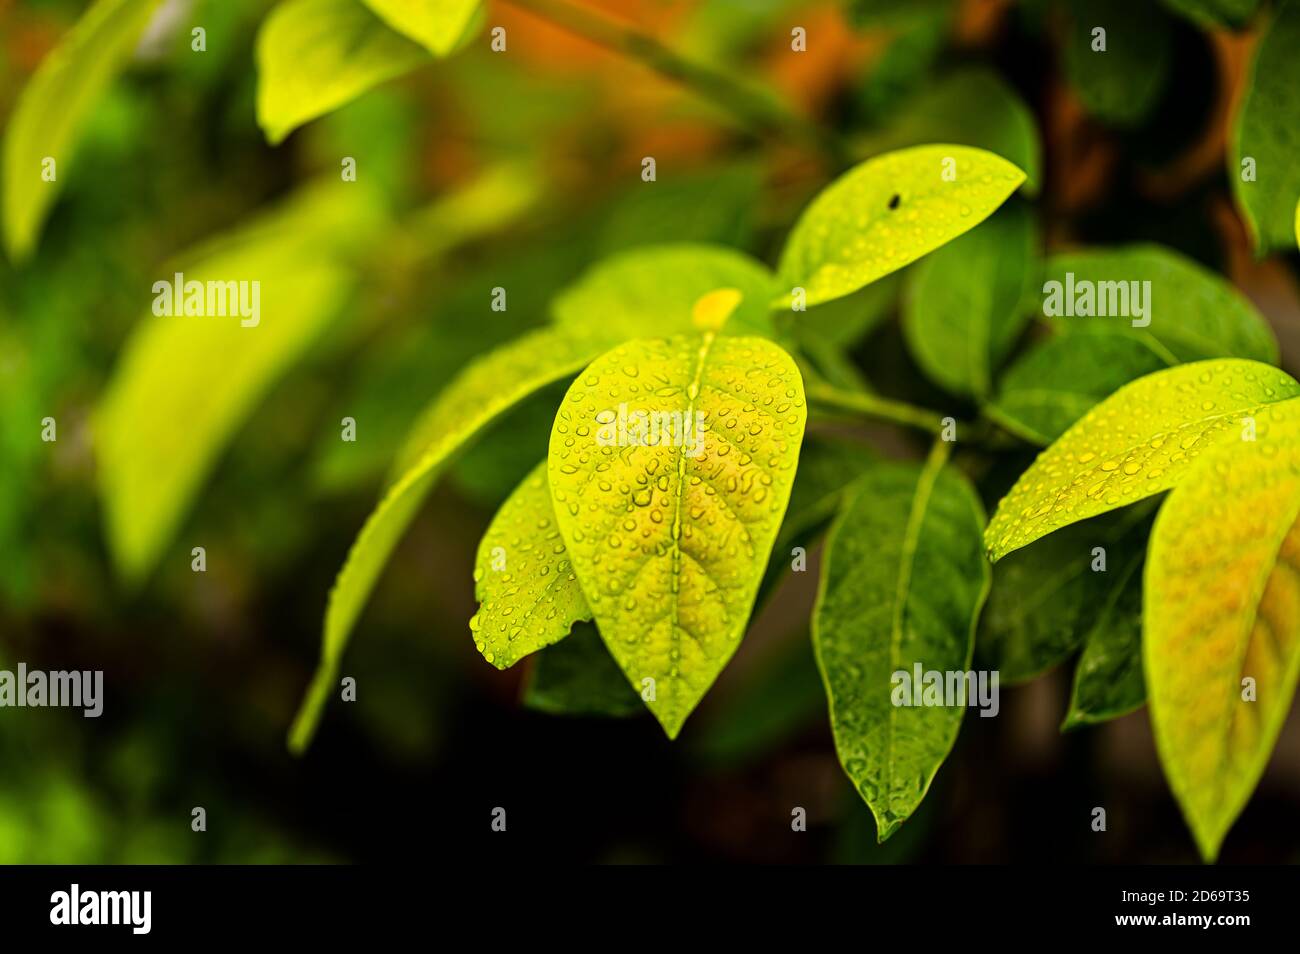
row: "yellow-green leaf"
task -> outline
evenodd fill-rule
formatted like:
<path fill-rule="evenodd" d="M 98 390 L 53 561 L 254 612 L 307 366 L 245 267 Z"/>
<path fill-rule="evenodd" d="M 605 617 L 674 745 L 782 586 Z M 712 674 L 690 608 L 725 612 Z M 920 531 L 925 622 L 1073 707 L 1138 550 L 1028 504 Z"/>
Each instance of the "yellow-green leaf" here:
<path fill-rule="evenodd" d="M 1149 703 L 1157 748 L 1169 782 L 1205 859 L 1213 861 L 1227 832 L 1251 796 L 1291 706 L 1300 667 L 1300 404 L 1294 401 L 1260 412 L 1255 441 L 1234 441 L 1205 456 L 1169 497 L 1155 522 L 1146 568 L 1143 643 Z"/>
<path fill-rule="evenodd" d="M 123 579 L 137 584 L 158 560 L 225 446 L 267 391 L 304 352 L 347 299 L 354 277 L 343 256 L 350 241 L 364 241 L 381 226 L 365 193 L 328 183 L 304 190 L 285 204 L 234 232 L 211 239 L 159 272 L 160 287 L 154 287 L 154 307 L 165 312 L 180 275 L 187 307 L 192 289 L 199 288 L 203 315 L 145 313 L 127 343 L 96 414 L 95 439 L 109 546 Z M 236 296 L 216 298 L 213 289 Z M 246 304 L 248 317 L 235 310 Z"/>
<path fill-rule="evenodd" d="M 704 244 L 680 244 L 637 247 L 614 255 L 596 265 L 555 298 L 551 308 L 556 325 L 584 334 L 601 336 L 612 344 L 635 338 L 690 333 L 699 330 L 693 319 L 693 307 L 702 296 L 719 289 L 732 288 L 739 292 L 742 299 L 724 327 L 724 334 L 773 336 L 769 303 L 773 294 L 772 275 L 760 262 L 732 249 Z"/>
<path fill-rule="evenodd" d="M 269 13 L 257 37 L 258 88 L 257 93 L 257 117 L 269 143 L 278 144 L 299 126 L 349 102 L 366 91 L 429 61 L 429 55 L 423 48 L 392 29 L 358 0 L 286 0 Z"/>
<path fill-rule="evenodd" d="M 418 42 L 436 56 L 443 57 L 454 51 L 481 9 L 481 0 L 362 0 L 366 5 L 395 30 Z"/>
<path fill-rule="evenodd" d="M 1137 379 L 1094 407 L 1036 459 L 999 505 L 986 531 L 985 542 L 991 558 L 995 560 L 1063 526 L 1132 503 L 1175 486 L 1198 458 L 1220 442 L 1240 440 L 1247 419 L 1272 404 L 1300 395 L 1300 384 L 1283 372 L 1261 363 L 1238 358 L 1188 363 Z"/>
<path fill-rule="evenodd" d="M 556 514 L 575 569 L 605 642 L 633 687 L 641 693 L 669 736 L 673 737 L 738 646 L 747 625 L 763 571 L 790 497 L 806 416 L 802 380 L 790 356 L 767 340 L 708 334 L 629 342 L 598 358 L 574 381 L 556 417 L 550 443 L 549 473 Z"/>
<path fill-rule="evenodd" d="M 914 679 L 915 672 L 969 672 L 977 618 L 989 587 L 990 571 L 979 545 L 984 513 L 975 492 L 959 471 L 946 466 L 940 449 L 924 465 L 893 463 L 876 465 L 866 473 L 833 526 L 827 542 L 817 603 L 813 615 L 813 643 L 829 703 L 836 749 L 844 770 L 875 816 L 879 841 L 887 839 L 917 808 L 955 740 L 967 702 L 964 697 L 958 705 L 900 705 L 898 672 Z"/>
<path fill-rule="evenodd" d="M 475 567 L 476 595 L 482 605 L 469 623 L 478 649 L 488 662 L 500 669 L 508 668 L 520 659 L 567 636 L 575 622 L 592 618 L 555 521 L 545 460 L 532 471 L 503 504 L 480 542 Z"/>
<path fill-rule="evenodd" d="M 1003 158 L 978 148 L 950 144 L 919 146 L 895 151 L 869 160 L 850 170 L 820 193 L 800 217 L 783 252 L 780 269 L 780 305 L 789 308 L 792 288 L 804 288 L 808 306 L 844 296 L 906 265 L 974 227 L 1001 205 L 1025 180 L 1025 173 Z"/>
<path fill-rule="evenodd" d="M 10 258 L 17 261 L 27 258 L 34 247 L 47 213 L 67 177 L 79 127 L 128 60 L 158 5 L 158 0 L 97 0 L 53 51 L 46 56 L 18 98 L 6 130 L 4 148 L 4 241 Z M 45 181 L 45 159 L 53 159 L 53 180 Z"/>
<path fill-rule="evenodd" d="M 337 668 L 351 632 L 384 566 L 448 461 L 499 416 L 542 387 L 578 372 L 601 348 L 553 329 L 543 329 L 529 334 L 471 364 L 445 390 L 421 426 L 426 442 L 425 450 L 391 487 L 358 535 L 331 592 L 325 618 L 321 662 L 291 730 L 290 747 L 300 752 L 309 744 L 325 702 L 332 689 Z"/>

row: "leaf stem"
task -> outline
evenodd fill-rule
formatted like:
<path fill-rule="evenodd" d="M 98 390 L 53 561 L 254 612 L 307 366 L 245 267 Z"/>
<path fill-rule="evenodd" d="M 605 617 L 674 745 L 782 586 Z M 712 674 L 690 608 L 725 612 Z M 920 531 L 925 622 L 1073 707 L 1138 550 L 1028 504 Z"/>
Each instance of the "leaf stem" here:
<path fill-rule="evenodd" d="M 906 403 L 870 394 L 844 390 L 826 384 L 810 383 L 805 390 L 810 404 L 833 410 L 843 411 L 919 429 L 938 436 L 943 430 L 943 416 L 938 413 Z"/>
<path fill-rule="evenodd" d="M 771 92 L 748 85 L 727 74 L 684 58 L 652 35 L 620 22 L 601 12 L 562 0 L 505 0 L 510 4 L 609 50 L 636 60 L 666 78 L 682 84 L 724 108 L 754 133 L 781 139 L 795 139 L 821 152 L 840 170 L 853 163 L 852 149 L 842 138 L 786 108 Z"/>

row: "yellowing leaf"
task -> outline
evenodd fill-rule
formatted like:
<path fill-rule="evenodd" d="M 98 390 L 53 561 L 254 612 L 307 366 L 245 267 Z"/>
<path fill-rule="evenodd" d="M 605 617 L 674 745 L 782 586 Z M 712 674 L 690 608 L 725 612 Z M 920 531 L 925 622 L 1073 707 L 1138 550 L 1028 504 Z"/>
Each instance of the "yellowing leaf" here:
<path fill-rule="evenodd" d="M 976 619 L 989 587 L 990 571 L 979 545 L 984 512 L 973 489 L 957 470 L 944 467 L 942 453 L 933 453 L 924 466 L 893 463 L 873 466 L 863 477 L 829 534 L 813 621 L 813 642 L 828 697 L 837 754 L 847 774 L 876 817 L 879 841 L 888 838 L 917 808 L 954 741 L 968 700 L 956 705 L 911 705 L 911 690 L 903 694 L 895 673 L 906 673 L 910 687 L 918 666 L 923 672 L 964 672 L 970 669 Z"/>
<path fill-rule="evenodd" d="M 924 145 L 892 152 L 869 160 L 850 170 L 820 193 L 800 217 L 787 242 L 779 268 L 781 305 L 789 308 L 792 288 L 804 288 L 808 306 L 844 296 L 906 265 L 974 227 L 1003 203 L 1026 180 L 1023 172 L 1005 159 L 980 149 L 956 145 Z"/>
<path fill-rule="evenodd" d="M 3 208 L 5 245 L 12 260 L 24 260 L 34 247 L 45 218 L 67 176 L 78 130 L 104 91 L 126 64 L 158 5 L 158 0 L 97 0 L 55 49 L 46 56 L 17 100 L 5 134 Z M 54 179 L 48 182 L 43 176 L 45 159 L 54 159 Z"/>
<path fill-rule="evenodd" d="M 481 9 L 481 0 L 362 0 L 389 26 L 425 47 L 436 56 L 445 56 L 454 51 Z"/>
<path fill-rule="evenodd" d="M 257 40 L 258 83 L 257 96 L 257 117 L 269 143 L 278 144 L 299 126 L 349 102 L 371 88 L 430 61 L 425 49 L 393 30 L 357 0 L 287 0 L 274 8 L 262 25 Z"/>
<path fill-rule="evenodd" d="M 290 733 L 290 748 L 300 752 L 309 744 L 324 704 L 334 686 L 336 670 L 350 634 L 384 566 L 447 462 L 500 415 L 543 387 L 578 372 L 601 348 L 553 329 L 543 329 L 527 335 L 471 364 L 448 386 L 421 426 L 427 442 L 425 450 L 391 487 L 367 521 L 353 545 L 331 593 L 325 619 L 321 662 Z"/>
<path fill-rule="evenodd" d="M 1152 723 L 1163 767 L 1204 858 L 1211 860 L 1257 784 L 1291 704 L 1300 667 L 1300 404 L 1294 401 L 1260 412 L 1255 441 L 1234 441 L 1205 456 L 1168 498 L 1155 523 L 1145 572 L 1144 659 Z"/>
<path fill-rule="evenodd" d="M 806 418 L 802 381 L 791 357 L 764 339 L 727 337 L 708 334 L 629 342 L 596 359 L 575 381 L 556 416 L 550 444 L 549 473 L 556 514 L 575 569 L 604 640 L 632 686 L 641 693 L 669 736 L 673 737 L 738 646 L 748 622 L 762 574 L 789 499 Z"/>
<path fill-rule="evenodd" d="M 566 637 L 575 622 L 592 618 L 556 524 L 545 460 L 531 472 L 499 509 L 479 546 L 475 567 L 476 595 L 482 605 L 470 622 L 476 645 L 486 660 L 500 669 L 508 668 L 521 658 Z"/>
<path fill-rule="evenodd" d="M 1137 501 L 1175 486 L 1199 457 L 1221 442 L 1239 440 L 1246 419 L 1270 405 L 1300 395 L 1300 384 L 1279 369 L 1240 358 L 1189 363 L 1139 378 L 1096 406 L 1039 456 L 999 505 L 985 533 L 985 544 L 994 560 L 1061 527 Z"/>
<path fill-rule="evenodd" d="M 629 339 L 699 332 L 692 315 L 701 297 L 721 289 L 730 289 L 741 297 L 724 326 L 724 334 L 773 336 L 769 303 L 773 294 L 771 273 L 760 263 L 739 252 L 715 245 L 683 244 L 638 247 L 611 256 L 589 270 L 556 298 L 551 307 L 556 324 L 581 334 L 601 336 L 612 345 Z"/>
<path fill-rule="evenodd" d="M 268 390 L 303 353 L 345 302 L 354 280 L 340 246 L 373 235 L 380 224 L 365 193 L 327 185 L 305 190 L 284 205 L 231 234 L 212 239 L 158 274 L 163 288 L 154 287 L 156 304 L 173 304 L 177 275 L 182 276 L 183 305 L 197 286 L 204 314 L 145 314 L 129 339 L 97 412 L 95 430 L 99 482 L 104 499 L 108 543 L 123 578 L 136 584 L 148 573 L 168 543 L 224 447 Z M 223 295 L 218 299 L 207 286 L 210 281 Z M 251 318 L 236 310 L 246 304 Z"/>

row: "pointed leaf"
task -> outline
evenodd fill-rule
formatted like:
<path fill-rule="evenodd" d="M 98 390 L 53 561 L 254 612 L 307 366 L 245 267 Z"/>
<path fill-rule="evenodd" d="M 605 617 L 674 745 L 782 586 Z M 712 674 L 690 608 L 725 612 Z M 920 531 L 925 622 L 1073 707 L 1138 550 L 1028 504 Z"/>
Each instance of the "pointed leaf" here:
<path fill-rule="evenodd" d="M 274 383 L 303 355 L 346 300 L 355 280 L 343 245 L 375 235 L 382 225 L 367 194 L 326 184 L 309 189 L 236 231 L 207 241 L 161 273 L 167 284 L 155 296 L 171 303 L 178 274 L 183 277 L 185 302 L 192 283 L 221 282 L 221 306 L 206 292 L 199 293 L 205 308 L 222 309 L 224 315 L 144 314 L 128 340 L 95 416 L 99 484 L 104 498 L 108 541 L 120 574 L 129 583 L 138 583 L 147 575 L 169 542 L 223 449 Z M 226 300 L 227 283 L 246 282 L 247 299 Z M 256 284 L 257 314 L 245 318 L 237 309 L 252 302 Z"/>
<path fill-rule="evenodd" d="M 72 151 L 80 128 L 107 87 L 127 63 L 158 5 L 158 0 L 97 0 L 42 62 L 18 98 L 4 136 L 4 244 L 12 261 L 23 261 L 34 248 L 43 223 L 71 168 Z M 55 180 L 43 179 L 43 162 L 48 157 L 55 160 Z"/>
<path fill-rule="evenodd" d="M 1294 53 L 1300 45 L 1300 4 L 1291 0 L 1274 5 L 1273 17 L 1256 48 L 1245 92 L 1236 114 L 1230 139 L 1231 163 L 1227 174 L 1259 255 L 1292 250 L 1294 238 L 1292 213 L 1300 191 L 1300 168 L 1294 160 L 1293 132 L 1300 117 L 1294 92 L 1300 84 L 1300 59 Z M 1249 158 L 1255 174 L 1248 180 L 1243 177 L 1243 161 Z"/>
<path fill-rule="evenodd" d="M 736 288 L 743 297 L 723 329 L 724 334 L 773 336 L 769 304 L 773 294 L 772 276 L 762 264 L 741 253 L 721 247 L 695 244 L 642 246 L 614 255 L 598 264 L 558 296 L 551 306 L 556 325 L 583 334 L 601 336 L 612 345 L 636 338 L 698 332 L 692 318 L 692 308 L 702 296 L 722 288 Z"/>
<path fill-rule="evenodd" d="M 365 4 L 391 28 L 422 45 L 436 56 L 443 57 L 455 50 L 481 10 L 481 0 L 362 0 Z"/>
<path fill-rule="evenodd" d="M 1009 204 L 979 226 L 935 252 L 916 267 L 904 301 L 903 327 L 909 349 L 925 374 L 947 391 L 966 396 L 986 396 L 991 389 L 994 371 L 1010 351 L 1030 315 L 1025 303 L 1033 281 L 1037 276 L 1033 224 L 1024 206 Z"/>
<path fill-rule="evenodd" d="M 608 352 L 579 375 L 556 416 L 550 444 L 549 474 L 556 514 L 575 569 L 606 644 L 638 692 L 652 679 L 655 699 L 647 703 L 672 738 L 738 646 L 746 628 L 764 568 L 789 499 L 806 418 L 802 381 L 792 359 L 776 345 L 761 339 L 706 335 L 635 341 Z M 661 424 L 639 429 L 638 420 Z"/>
<path fill-rule="evenodd" d="M 999 505 L 984 535 L 991 558 L 995 560 L 1061 527 L 1130 504 L 1177 485 L 1197 459 L 1219 442 L 1239 440 L 1243 418 L 1255 415 L 1267 406 L 1300 394 L 1300 384 L 1281 371 L 1254 361 L 1227 359 L 1186 364 L 1146 376 L 1120 389 L 1085 415 L 1035 461 Z"/>
<path fill-rule="evenodd" d="M 829 703 L 836 748 L 842 766 L 876 817 L 879 841 L 887 839 L 916 810 L 956 738 L 965 706 L 894 706 L 894 672 L 905 671 L 911 677 L 915 663 L 927 671 L 956 672 L 970 669 L 976 621 L 989 586 L 989 567 L 981 552 L 982 506 L 967 480 L 935 454 L 924 464 L 883 464 L 871 469 L 835 523 L 828 538 L 819 595 L 813 617 L 813 640 Z"/>
<path fill-rule="evenodd" d="M 331 592 L 325 619 L 321 662 L 291 731 L 290 747 L 300 753 L 310 743 L 348 638 L 384 566 L 448 461 L 503 413 L 542 387 L 578 372 L 600 347 L 549 328 L 532 333 L 472 363 L 447 387 L 425 424 L 428 443 L 423 454 L 389 489 L 358 535 Z"/>
<path fill-rule="evenodd" d="M 786 244 L 779 271 L 780 305 L 789 308 L 792 288 L 803 287 L 809 307 L 850 293 L 910 263 L 974 227 L 1003 203 L 1024 182 L 1025 174 L 1005 159 L 983 150 L 957 145 L 925 145 L 892 152 L 866 161 L 843 175 L 819 194 L 801 216 Z"/>
<path fill-rule="evenodd" d="M 1144 660 L 1152 722 L 1161 763 L 1204 858 L 1213 861 L 1227 832 L 1255 789 L 1292 702 L 1300 667 L 1300 401 L 1261 411 L 1255 441 L 1234 441 L 1205 456 L 1168 499 L 1155 524 L 1145 573 Z"/>
<path fill-rule="evenodd" d="M 480 543 L 475 566 L 476 594 L 481 606 L 469 623 L 478 649 L 485 659 L 500 669 L 508 668 L 521 658 L 566 637 L 575 622 L 592 618 L 556 524 L 544 460 L 530 473 L 500 508 Z"/>
<path fill-rule="evenodd" d="M 275 7 L 263 23 L 257 39 L 258 86 L 257 91 L 257 117 L 269 143 L 278 144 L 300 125 L 342 106 L 372 88 L 429 62 L 429 54 L 420 46 L 393 30 L 358 0 L 286 0 Z"/>

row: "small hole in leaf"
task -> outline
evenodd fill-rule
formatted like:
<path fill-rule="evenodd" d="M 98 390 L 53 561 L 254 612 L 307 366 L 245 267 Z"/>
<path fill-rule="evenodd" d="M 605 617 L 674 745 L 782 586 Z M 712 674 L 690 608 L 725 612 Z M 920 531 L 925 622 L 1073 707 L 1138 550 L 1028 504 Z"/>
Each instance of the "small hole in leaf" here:
<path fill-rule="evenodd" d="M 897 209 L 900 203 L 901 197 L 899 194 L 894 194 L 889 201 L 888 206 L 891 210 Z"/>

